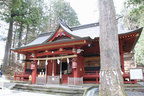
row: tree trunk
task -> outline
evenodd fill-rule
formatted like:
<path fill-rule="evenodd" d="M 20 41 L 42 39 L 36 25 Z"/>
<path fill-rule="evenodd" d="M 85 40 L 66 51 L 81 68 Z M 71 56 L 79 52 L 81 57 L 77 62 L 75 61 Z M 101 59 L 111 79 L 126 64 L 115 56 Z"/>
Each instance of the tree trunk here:
<path fill-rule="evenodd" d="M 10 57 L 9 58 L 10 54 L 10 51 L 12 42 L 12 38 L 13 26 L 13 19 L 11 22 L 10 20 L 8 34 L 5 48 L 4 60 L 3 63 L 3 70 L 5 73 L 6 66 L 9 65 Z"/>
<path fill-rule="evenodd" d="M 27 30 L 25 40 L 24 45 L 26 45 L 28 41 L 29 28 L 29 25 L 27 25 Z"/>
<path fill-rule="evenodd" d="M 22 43 L 22 35 L 23 27 L 23 23 L 21 23 L 20 26 L 19 38 L 18 43 L 18 48 L 21 47 Z M 21 59 L 20 58 L 20 56 L 18 52 L 17 60 Z"/>
<path fill-rule="evenodd" d="M 100 23 L 100 52 L 101 62 L 100 79 L 99 92 L 99 96 L 126 96 L 126 94 L 124 90 L 123 81 L 122 74 L 121 76 L 120 59 L 119 49 L 118 38 L 118 32 L 117 23 L 115 15 L 115 11 L 114 7 L 113 0 L 99 0 Z"/>
<path fill-rule="evenodd" d="M 16 34 L 17 30 L 17 25 L 15 23 L 15 27 L 16 26 L 14 30 L 15 30 L 13 35 L 12 48 L 16 48 L 15 47 L 16 43 L 15 45 L 16 41 L 16 36 L 17 32 Z M 11 52 L 11 65 L 13 65 L 14 67 L 15 63 L 15 58 L 16 56 L 14 52 Z"/>

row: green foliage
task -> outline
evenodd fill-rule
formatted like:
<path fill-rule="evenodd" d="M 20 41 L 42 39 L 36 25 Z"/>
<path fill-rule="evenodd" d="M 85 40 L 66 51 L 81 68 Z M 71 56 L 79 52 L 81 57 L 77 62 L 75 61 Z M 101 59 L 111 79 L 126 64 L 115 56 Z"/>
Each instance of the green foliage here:
<path fill-rule="evenodd" d="M 144 43 L 144 34 L 142 34 L 135 49 L 135 56 L 136 62 L 140 65 L 144 65 L 144 45 L 143 47 Z"/>
<path fill-rule="evenodd" d="M 66 21 L 68 25 L 73 26 L 79 25 L 80 23 L 78 21 L 77 15 L 76 14 L 72 7 L 70 6 L 69 2 L 65 2 L 64 0 L 54 0 L 51 2 L 53 10 L 52 8 L 52 14 L 55 14 L 55 18 L 62 19 Z"/>
<path fill-rule="evenodd" d="M 78 20 L 77 15 L 73 9 L 70 5 L 69 2 L 65 2 L 64 0 L 55 0 L 49 1 L 49 4 L 46 4 L 42 1 L 44 0 L 8 0 L 5 5 L 4 10 L 2 13 L 3 17 L 4 20 L 9 23 L 10 21 L 14 21 L 14 27 L 13 31 L 17 32 L 13 35 L 13 39 L 15 39 L 15 48 L 18 44 L 19 38 L 20 37 L 20 33 L 22 33 L 23 37 L 21 41 L 22 41 L 23 44 L 25 41 L 28 43 L 30 42 L 37 37 L 38 34 L 42 32 L 54 31 L 57 25 L 60 21 L 60 19 L 61 19 L 65 20 L 67 24 L 71 26 L 75 26 L 80 24 Z M 27 40 L 25 40 L 26 38 Z"/>
<path fill-rule="evenodd" d="M 126 4 L 127 4 L 129 11 L 128 16 L 125 16 L 125 19 L 129 19 L 129 21 L 133 24 L 130 24 L 131 29 L 135 28 L 136 26 L 143 27 L 144 25 L 144 0 L 127 0 Z M 144 65 L 144 45 L 143 47 L 144 43 L 144 31 L 143 31 L 139 39 L 137 45 L 136 43 L 135 52 L 136 63 L 139 64 Z"/>
<path fill-rule="evenodd" d="M 128 5 L 134 4 L 135 5 L 143 3 L 143 0 L 127 0 Z"/>
<path fill-rule="evenodd" d="M 77 15 L 73 9 L 70 5 L 70 3 L 65 1 L 66 0 L 53 0 L 50 4 L 51 7 L 52 5 L 50 15 L 52 16 L 53 20 L 58 20 L 54 22 L 59 22 L 60 19 L 66 20 L 64 21 L 70 26 L 75 26 L 80 24 L 78 20 Z"/>

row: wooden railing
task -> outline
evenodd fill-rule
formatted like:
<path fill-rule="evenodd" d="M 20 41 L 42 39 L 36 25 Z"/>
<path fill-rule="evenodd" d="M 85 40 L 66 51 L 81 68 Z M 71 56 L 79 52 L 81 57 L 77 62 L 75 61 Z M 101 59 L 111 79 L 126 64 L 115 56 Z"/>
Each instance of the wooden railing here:
<path fill-rule="evenodd" d="M 85 71 L 85 74 L 99 74 L 99 71 Z"/>
<path fill-rule="evenodd" d="M 15 72 L 14 78 L 15 80 L 24 81 L 28 81 L 29 79 L 29 74 L 24 74 L 24 72 Z M 27 79 L 26 80 L 26 78 L 27 78 Z"/>
<path fill-rule="evenodd" d="M 99 83 L 99 71 L 85 71 L 84 76 L 84 83 Z"/>
<path fill-rule="evenodd" d="M 99 77 L 99 71 L 85 71 L 84 75 L 84 79 L 95 79 L 95 81 L 89 81 L 91 80 L 87 81 L 84 81 L 84 83 L 99 83 L 99 79 L 100 75 Z M 128 73 L 124 73 L 123 75 L 124 83 L 136 83 L 136 80 L 130 80 L 130 74 Z"/>

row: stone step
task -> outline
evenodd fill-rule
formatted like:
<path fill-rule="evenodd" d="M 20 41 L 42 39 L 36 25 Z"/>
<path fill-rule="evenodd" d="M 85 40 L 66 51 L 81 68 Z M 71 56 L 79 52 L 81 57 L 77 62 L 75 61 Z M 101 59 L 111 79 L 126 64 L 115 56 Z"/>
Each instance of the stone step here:
<path fill-rule="evenodd" d="M 87 88 L 83 88 L 79 86 L 70 86 L 72 87 L 66 86 L 52 85 L 40 85 L 26 84 L 16 84 L 12 89 L 16 90 L 20 90 L 33 91 L 45 92 L 52 93 L 57 93 L 72 94 L 78 94 L 75 96 L 82 96 L 84 93 L 86 89 Z"/>

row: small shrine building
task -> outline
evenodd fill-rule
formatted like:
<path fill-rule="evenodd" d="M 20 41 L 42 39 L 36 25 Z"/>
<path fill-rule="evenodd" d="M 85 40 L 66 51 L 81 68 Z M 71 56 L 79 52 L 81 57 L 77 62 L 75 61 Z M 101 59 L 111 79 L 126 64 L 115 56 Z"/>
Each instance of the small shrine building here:
<path fill-rule="evenodd" d="M 32 81 L 32 83 L 43 84 L 49 83 L 52 84 L 70 84 L 93 83 L 99 83 L 100 60 L 100 56 L 99 37 L 99 23 L 94 23 L 70 28 L 66 23 L 62 22 L 63 23 L 60 23 L 55 32 L 41 33 L 36 39 L 30 43 L 24 46 L 19 48 L 13 49 L 14 52 L 25 55 L 25 61 L 24 70 L 23 74 L 19 75 L 18 73 L 15 73 L 15 80 L 19 79 L 22 80 L 28 80 L 31 75 Z M 130 80 L 130 76 L 128 72 L 125 72 L 124 61 L 124 53 L 130 53 L 133 49 L 142 31 L 142 28 L 137 29 L 129 31 L 125 31 L 118 28 L 119 47 L 120 49 L 121 67 L 123 74 L 124 82 L 127 83 L 136 83 L 136 80 Z"/>

